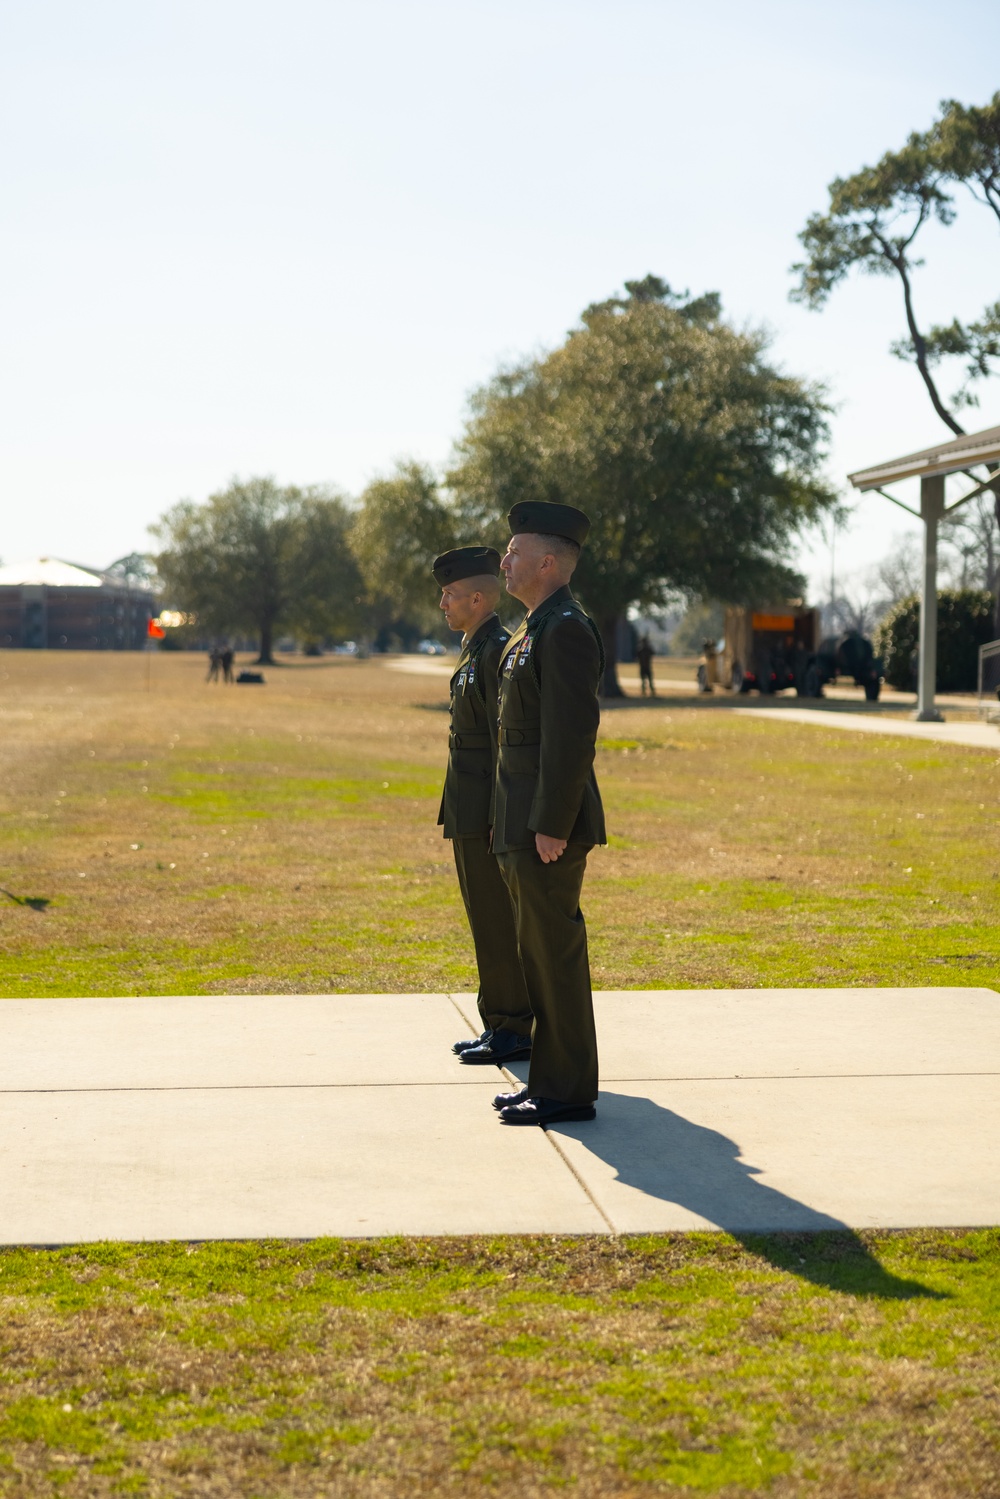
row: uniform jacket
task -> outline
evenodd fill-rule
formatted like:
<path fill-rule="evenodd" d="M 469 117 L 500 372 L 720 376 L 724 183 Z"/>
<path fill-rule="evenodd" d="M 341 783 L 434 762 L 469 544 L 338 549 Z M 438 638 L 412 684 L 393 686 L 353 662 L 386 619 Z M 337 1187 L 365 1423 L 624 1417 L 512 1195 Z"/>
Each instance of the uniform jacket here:
<path fill-rule="evenodd" d="M 595 744 L 600 715 L 598 695 L 603 669 L 603 652 L 597 628 L 564 585 L 532 612 L 508 641 L 500 672 L 498 753 L 493 840 L 494 852 L 533 846 L 535 832 L 592 845 L 606 842 L 603 808 L 594 772 Z"/>
<path fill-rule="evenodd" d="M 449 758 L 438 821 L 443 827 L 445 838 L 487 834 L 490 827 L 492 793 L 497 753 L 497 686 L 499 662 L 510 635 L 495 615 L 484 621 L 464 647 L 451 680 L 451 730 L 449 738 Z"/>

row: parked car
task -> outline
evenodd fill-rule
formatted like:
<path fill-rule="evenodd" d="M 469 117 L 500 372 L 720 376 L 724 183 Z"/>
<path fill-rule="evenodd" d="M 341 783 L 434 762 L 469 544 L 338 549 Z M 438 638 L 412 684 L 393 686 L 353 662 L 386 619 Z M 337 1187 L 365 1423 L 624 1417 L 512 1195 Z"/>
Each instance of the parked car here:
<path fill-rule="evenodd" d="M 441 643 L 435 640 L 427 638 L 420 641 L 416 648 L 418 653 L 427 655 L 436 656 L 444 655 L 446 653 L 445 646 Z"/>

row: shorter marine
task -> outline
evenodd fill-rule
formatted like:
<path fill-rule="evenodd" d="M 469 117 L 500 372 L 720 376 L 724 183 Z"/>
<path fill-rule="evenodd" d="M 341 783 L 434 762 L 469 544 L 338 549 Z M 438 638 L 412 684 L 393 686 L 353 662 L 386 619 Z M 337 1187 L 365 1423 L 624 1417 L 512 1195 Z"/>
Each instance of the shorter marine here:
<path fill-rule="evenodd" d="M 459 884 L 473 939 L 479 977 L 478 1007 L 483 1029 L 479 1037 L 457 1042 L 453 1048 L 463 1065 L 499 1064 L 531 1056 L 532 1015 L 520 959 L 511 901 L 491 848 L 491 817 L 497 756 L 498 668 L 510 636 L 495 613 L 500 593 L 500 554 L 493 548 L 464 546 L 436 558 L 432 574 L 441 588 L 440 606 L 452 631 L 462 632 L 462 648 L 451 682 L 449 757 L 438 822 L 452 845 Z"/>

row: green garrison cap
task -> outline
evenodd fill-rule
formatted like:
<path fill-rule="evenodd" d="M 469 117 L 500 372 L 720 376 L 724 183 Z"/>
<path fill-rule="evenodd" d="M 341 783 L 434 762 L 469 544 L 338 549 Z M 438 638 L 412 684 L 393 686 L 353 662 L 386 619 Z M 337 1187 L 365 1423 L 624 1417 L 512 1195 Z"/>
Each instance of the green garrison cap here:
<path fill-rule="evenodd" d="M 470 577 L 487 575 L 500 576 L 500 554 L 496 549 L 489 547 L 465 547 L 449 551 L 437 558 L 433 565 L 433 575 L 436 582 L 442 587 Z"/>
<path fill-rule="evenodd" d="M 590 520 L 583 512 L 568 505 L 538 501 L 527 501 L 514 506 L 507 516 L 512 535 L 531 533 L 559 536 L 582 545 L 590 529 Z"/>

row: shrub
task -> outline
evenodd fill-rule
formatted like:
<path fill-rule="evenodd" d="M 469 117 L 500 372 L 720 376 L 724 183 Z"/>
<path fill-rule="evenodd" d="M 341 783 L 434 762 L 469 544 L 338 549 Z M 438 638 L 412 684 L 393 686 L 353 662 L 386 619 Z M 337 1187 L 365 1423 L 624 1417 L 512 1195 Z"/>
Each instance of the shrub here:
<path fill-rule="evenodd" d="M 985 590 L 943 590 L 938 593 L 937 670 L 936 691 L 976 691 L 979 647 L 994 638 L 992 594 Z M 919 634 L 919 600 L 914 596 L 897 602 L 875 631 L 875 651 L 883 658 L 885 680 L 893 687 L 904 690 L 916 690 Z"/>

